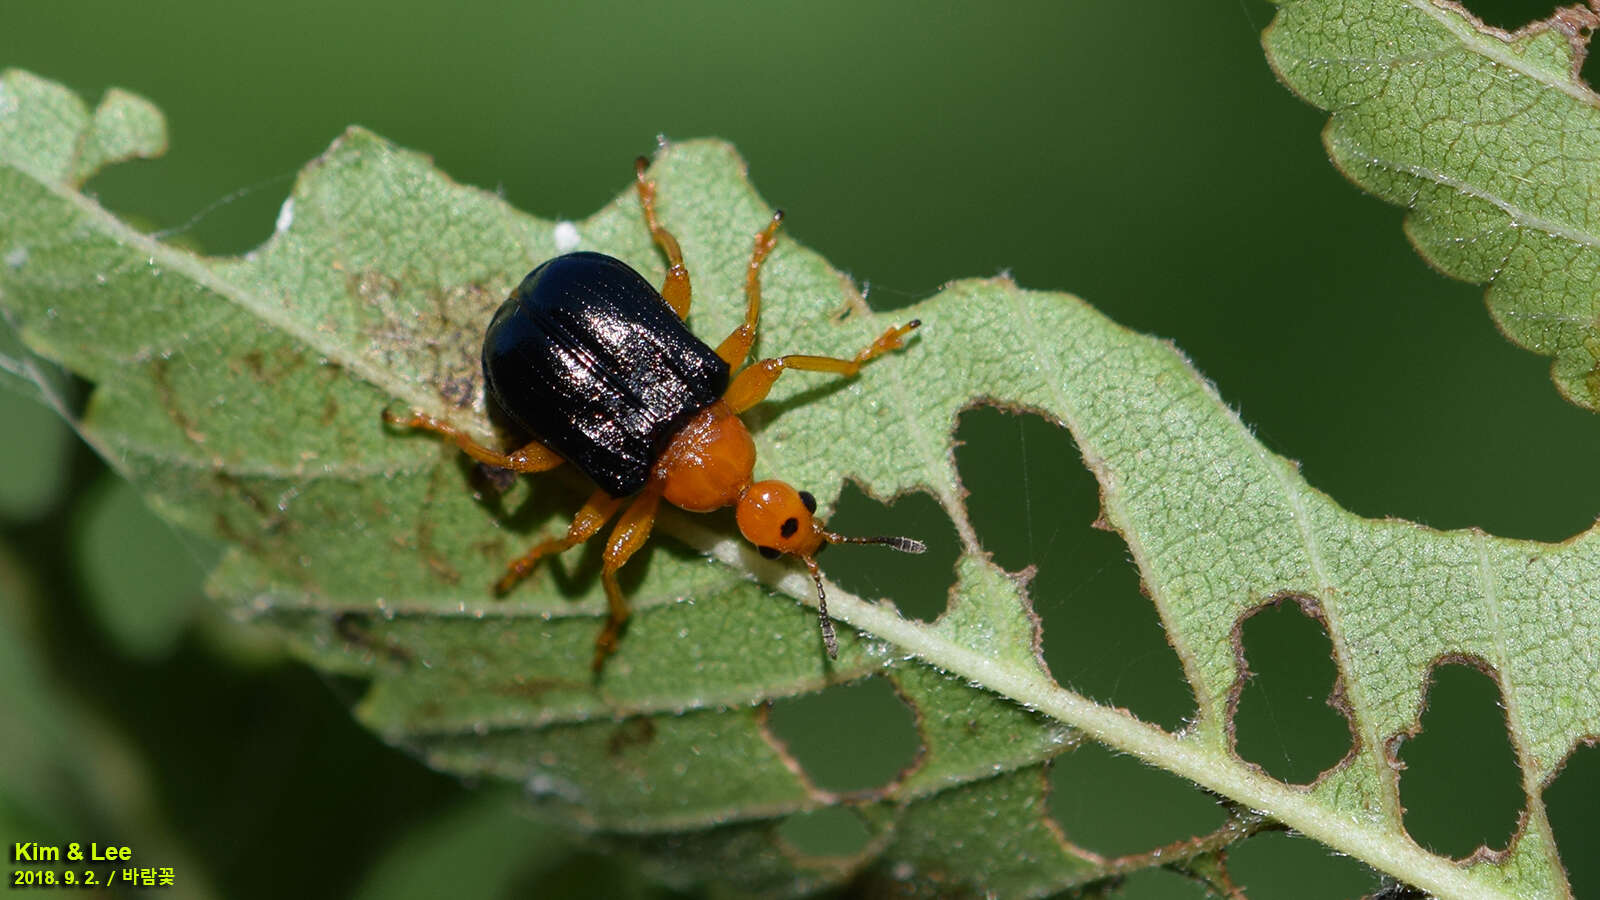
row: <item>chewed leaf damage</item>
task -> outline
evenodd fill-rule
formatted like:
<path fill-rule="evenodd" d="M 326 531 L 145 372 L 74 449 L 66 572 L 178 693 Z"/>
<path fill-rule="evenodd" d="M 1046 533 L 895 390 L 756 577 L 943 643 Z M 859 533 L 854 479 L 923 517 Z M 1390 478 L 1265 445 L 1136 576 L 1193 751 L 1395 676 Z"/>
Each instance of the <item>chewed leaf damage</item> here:
<path fill-rule="evenodd" d="M 868 377 L 797 404 L 812 385 L 778 382 L 753 436 L 763 462 L 808 490 L 830 515 L 846 479 L 877 499 L 923 491 L 950 517 L 960 546 L 948 608 L 935 622 L 916 622 L 829 584 L 828 608 L 841 623 L 837 662 L 819 650 L 811 578 L 755 554 L 726 521 L 663 514 L 664 534 L 622 581 L 636 614 L 600 684 L 585 676 L 606 604 L 593 556 L 566 554 L 502 602 L 487 593 L 510 548 L 559 529 L 581 484 L 556 477 L 495 497 L 453 451 L 393 435 L 377 418 L 390 405 L 422 410 L 490 444 L 499 439 L 471 370 L 473 324 L 537 262 L 557 254 L 558 229 L 439 174 L 425 158 L 353 128 L 297 180 L 292 223 L 243 260 L 206 259 L 149 238 L 71 189 L 73 151 L 95 127 L 87 114 L 62 117 L 62 89 L 10 72 L 1 82 L 16 111 L 0 118 L 0 211 L 0 247 L 56 247 L 50 260 L 0 267 L 0 306 L 32 349 L 97 383 L 82 431 L 168 518 L 230 544 L 209 588 L 243 617 L 287 637 L 311 663 L 370 680 L 356 714 L 372 729 L 446 771 L 521 785 L 534 804 L 706 876 L 749 888 L 893 878 L 929 895 L 954 886 L 1036 896 L 1115 881 L 1130 866 L 1166 865 L 1166 851 L 1110 860 L 1081 850 L 1046 813 L 1047 767 L 1071 748 L 1098 741 L 1226 799 L 1234 814 L 1222 831 L 1194 836 L 1173 866 L 1214 886 L 1227 884 L 1221 849 L 1251 829 L 1286 826 L 1438 895 L 1557 895 L 1566 888 L 1540 794 L 1576 745 L 1600 735 L 1600 606 L 1600 531 L 1552 545 L 1358 518 L 1307 485 L 1294 465 L 1269 453 L 1172 345 L 1121 328 L 1076 298 L 991 279 L 956 282 L 900 314 L 923 321 L 915 352 L 884 356 Z M 967 516 L 951 436 L 961 412 L 980 402 L 1036 411 L 1069 429 L 1101 492 L 1100 523 L 1123 537 L 1152 605 L 1195 699 L 1192 720 L 1165 730 L 1055 683 L 1042 661 L 1025 578 L 994 564 Z M 1388 743 L 1418 721 L 1430 668 L 1449 656 L 1484 660 L 1498 674 L 1529 811 L 1507 854 L 1469 867 L 1422 850 L 1404 834 Z M 1325 625 L 1356 739 L 1352 756 L 1310 787 L 1285 785 L 1238 758 L 1230 746 L 1230 709 L 1241 674 L 1235 633 L 1248 612 L 1282 597 L 1313 605 Z M 921 749 L 912 767 L 868 796 L 818 790 L 769 739 L 765 703 L 878 673 L 913 709 Z M 668 145 L 654 162 L 687 261 L 748 259 L 750 234 L 773 217 L 729 146 L 709 141 Z M 785 240 L 766 263 L 763 326 L 809 352 L 846 358 L 888 327 L 825 259 Z M 660 283 L 667 268 L 624 185 L 614 203 L 572 226 L 583 241 Z M 870 823 L 865 851 L 842 862 L 787 855 L 778 829 L 793 816 L 844 804 Z M 690 323 L 700 333 L 728 333 L 739 319 L 740 267 L 707 267 Z"/>

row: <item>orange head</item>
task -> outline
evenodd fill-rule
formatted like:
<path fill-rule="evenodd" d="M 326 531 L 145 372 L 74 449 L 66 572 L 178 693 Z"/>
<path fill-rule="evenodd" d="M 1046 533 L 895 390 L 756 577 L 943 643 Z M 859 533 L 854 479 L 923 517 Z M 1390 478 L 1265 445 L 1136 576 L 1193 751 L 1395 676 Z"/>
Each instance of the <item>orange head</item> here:
<path fill-rule="evenodd" d="M 831 621 L 827 614 L 825 591 L 815 556 L 825 544 L 840 543 L 881 544 L 903 552 L 923 553 L 927 547 L 920 542 L 906 537 L 845 537 L 826 530 L 823 522 L 815 517 L 816 500 L 810 493 L 797 490 L 784 482 L 770 480 L 752 483 L 740 493 L 736 508 L 736 521 L 741 532 L 766 558 L 775 559 L 785 554 L 799 557 L 807 567 L 817 587 L 820 619 L 825 645 L 831 658 L 837 657 L 837 643 Z"/>

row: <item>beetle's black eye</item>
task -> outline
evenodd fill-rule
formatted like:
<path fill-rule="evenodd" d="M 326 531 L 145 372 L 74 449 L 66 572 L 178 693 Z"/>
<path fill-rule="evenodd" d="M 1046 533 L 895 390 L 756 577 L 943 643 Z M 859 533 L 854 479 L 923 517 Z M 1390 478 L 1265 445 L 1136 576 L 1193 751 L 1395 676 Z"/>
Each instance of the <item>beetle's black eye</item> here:
<path fill-rule="evenodd" d="M 781 551 L 774 548 L 761 546 L 763 547 L 757 547 L 759 553 L 764 557 L 768 559 L 777 559 L 782 555 Z"/>
<path fill-rule="evenodd" d="M 815 513 L 817 508 L 816 498 L 810 492 L 800 491 L 798 495 L 802 503 L 810 513 Z"/>
<path fill-rule="evenodd" d="M 789 517 L 780 525 L 780 533 L 783 538 L 790 538 L 797 532 L 799 525 L 797 518 Z"/>

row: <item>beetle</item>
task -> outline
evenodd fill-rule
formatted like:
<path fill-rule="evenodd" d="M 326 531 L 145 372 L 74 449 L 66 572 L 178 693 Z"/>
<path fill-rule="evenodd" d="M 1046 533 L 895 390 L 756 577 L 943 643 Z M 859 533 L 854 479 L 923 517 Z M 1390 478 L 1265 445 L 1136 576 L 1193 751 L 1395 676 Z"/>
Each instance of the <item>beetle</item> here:
<path fill-rule="evenodd" d="M 597 485 L 562 537 L 543 540 L 511 562 L 493 590 L 504 596 L 544 558 L 589 540 L 621 510 L 603 553 L 602 579 L 610 614 L 596 639 L 592 670 L 599 675 L 631 612 L 618 584 L 617 572 L 649 537 L 661 500 L 695 513 L 733 506 L 739 531 L 767 558 L 794 556 L 805 565 L 817 588 L 820 629 L 829 658 L 837 658 L 837 644 L 816 555 L 827 543 L 880 544 L 903 552 L 922 553 L 926 545 L 906 537 L 847 537 L 829 531 L 816 515 L 816 498 L 779 480 L 754 480 L 755 445 L 739 414 L 764 400 L 782 372 L 793 369 L 854 377 L 866 362 L 904 346 L 904 338 L 921 325 L 918 319 L 889 329 L 851 359 L 794 354 L 745 363 L 756 338 L 761 307 L 760 268 L 776 244 L 782 210 L 756 235 L 745 279 L 746 307 L 743 322 L 713 351 L 684 324 L 691 302 L 690 278 L 677 240 L 660 222 L 655 209 L 656 184 L 646 177 L 647 159 L 635 161 L 635 186 L 646 224 L 669 266 L 660 291 L 624 262 L 597 252 L 573 252 L 548 260 L 531 271 L 501 305 L 488 326 L 481 354 L 486 396 L 533 440 L 508 454 L 482 445 L 461 429 L 422 413 L 382 416 L 391 426 L 429 431 L 445 437 L 478 462 L 519 473 L 545 472 L 569 461 Z"/>

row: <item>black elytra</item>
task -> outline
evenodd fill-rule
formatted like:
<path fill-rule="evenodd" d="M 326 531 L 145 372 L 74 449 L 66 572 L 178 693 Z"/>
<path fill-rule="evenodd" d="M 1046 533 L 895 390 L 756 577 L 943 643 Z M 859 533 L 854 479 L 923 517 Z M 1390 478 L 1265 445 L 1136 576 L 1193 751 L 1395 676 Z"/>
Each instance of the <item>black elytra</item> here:
<path fill-rule="evenodd" d="M 659 455 L 688 421 L 721 397 L 729 384 L 730 366 L 688 329 L 653 286 L 627 264 L 598 252 L 574 252 L 547 261 L 528 274 L 497 311 L 487 329 L 481 357 L 488 396 L 514 423 L 574 465 L 614 498 L 631 495 L 643 488 Z"/>

